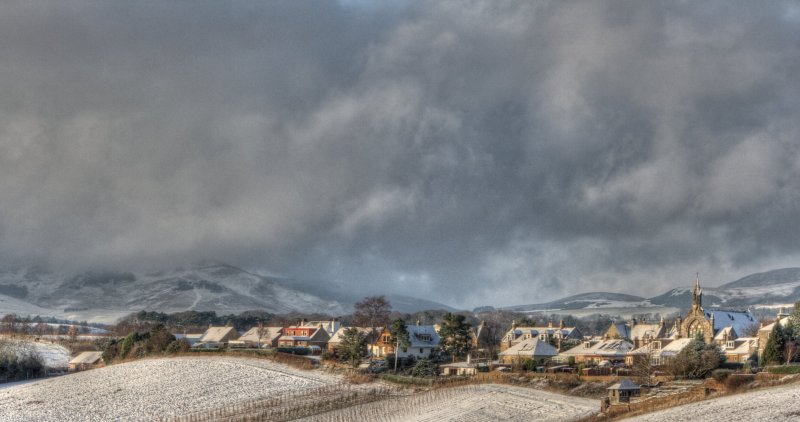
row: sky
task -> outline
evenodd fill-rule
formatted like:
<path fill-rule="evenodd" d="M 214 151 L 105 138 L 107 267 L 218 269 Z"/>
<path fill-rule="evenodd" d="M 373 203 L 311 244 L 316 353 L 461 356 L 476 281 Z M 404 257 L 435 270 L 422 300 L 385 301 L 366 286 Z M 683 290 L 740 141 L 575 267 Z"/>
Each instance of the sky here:
<path fill-rule="evenodd" d="M 57 269 L 171 267 L 210 258 L 267 274 L 332 282 L 368 293 L 406 293 L 462 307 L 535 303 L 587 291 L 610 291 L 651 297 L 677 286 L 692 285 L 696 271 L 709 287 L 756 272 L 800 264 L 800 9 L 794 2 L 446 1 L 252 1 L 50 1 L 0 3 L 0 264 L 47 265 Z"/>

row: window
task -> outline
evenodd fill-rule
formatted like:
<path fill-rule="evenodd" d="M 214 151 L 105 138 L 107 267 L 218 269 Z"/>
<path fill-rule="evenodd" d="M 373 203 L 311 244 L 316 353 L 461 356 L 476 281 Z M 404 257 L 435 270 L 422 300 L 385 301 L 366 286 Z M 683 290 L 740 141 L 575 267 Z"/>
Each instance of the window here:
<path fill-rule="evenodd" d="M 660 350 L 661 348 L 661 342 L 659 341 L 653 341 L 652 344 L 651 348 L 654 350 Z"/>
<path fill-rule="evenodd" d="M 420 348 L 419 351 L 420 354 L 423 354 L 424 353 L 424 349 L 422 348 Z"/>
<path fill-rule="evenodd" d="M 420 341 L 431 341 L 431 335 L 429 334 L 417 334 L 416 338 L 417 337 Z"/>
<path fill-rule="evenodd" d="M 735 348 L 734 341 L 727 341 L 726 343 L 726 347 L 727 349 L 731 349 Z"/>

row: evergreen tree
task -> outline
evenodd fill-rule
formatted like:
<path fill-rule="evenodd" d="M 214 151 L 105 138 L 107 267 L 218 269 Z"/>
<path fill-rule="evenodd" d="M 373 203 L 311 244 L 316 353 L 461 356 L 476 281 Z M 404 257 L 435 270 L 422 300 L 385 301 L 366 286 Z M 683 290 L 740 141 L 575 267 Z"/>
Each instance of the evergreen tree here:
<path fill-rule="evenodd" d="M 784 331 L 778 322 L 776 321 L 768 338 L 759 364 L 762 366 L 777 364 L 782 361 L 782 353 L 785 340 L 785 335 Z"/>
<path fill-rule="evenodd" d="M 446 313 L 443 318 L 439 335 L 441 339 L 440 347 L 442 351 L 453 358 L 465 356 L 471 350 L 472 344 L 472 339 L 470 333 L 470 324 L 465 322 L 465 316 L 451 313 Z"/>
<path fill-rule="evenodd" d="M 704 342 L 702 334 L 697 334 L 699 335 L 692 340 L 676 355 L 671 364 L 674 374 L 690 378 L 703 378 L 720 365 L 724 360 L 724 356 L 717 345 L 715 343 L 707 344 Z"/>
<path fill-rule="evenodd" d="M 350 362 L 351 366 L 355 368 L 358 364 L 361 357 L 367 354 L 367 345 L 366 336 L 353 326 L 349 328 L 345 328 L 342 335 L 340 344 L 337 350 L 341 358 Z"/>
<path fill-rule="evenodd" d="M 794 340 L 800 339 L 800 301 L 797 301 L 794 305 L 792 312 L 789 318 L 789 325 L 787 328 L 788 333 L 785 333 Z"/>
<path fill-rule="evenodd" d="M 391 337 L 391 341 L 395 346 L 395 361 L 394 370 L 397 371 L 399 349 L 402 348 L 407 349 L 410 345 L 410 338 L 405 321 L 401 318 L 397 318 L 392 322 L 390 330 Z"/>

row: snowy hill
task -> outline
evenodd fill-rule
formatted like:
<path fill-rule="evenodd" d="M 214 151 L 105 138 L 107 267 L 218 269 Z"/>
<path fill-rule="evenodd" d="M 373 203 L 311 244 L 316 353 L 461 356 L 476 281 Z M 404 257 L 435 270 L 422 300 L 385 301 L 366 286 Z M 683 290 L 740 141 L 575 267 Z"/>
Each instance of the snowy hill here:
<path fill-rule="evenodd" d="M 749 275 L 740 279 L 712 288 L 703 286 L 703 301 L 705 306 L 712 307 L 739 308 L 756 307 L 772 307 L 784 305 L 790 306 L 800 298 L 800 268 L 785 268 Z M 686 309 L 691 302 L 692 287 L 688 286 L 671 290 L 659 296 L 650 299 L 651 303 L 669 306 L 674 306 Z"/>
<path fill-rule="evenodd" d="M 645 313 L 656 313 L 667 314 L 680 311 L 685 312 L 690 307 L 693 286 L 673 288 L 662 294 L 647 299 L 625 294 L 602 292 L 584 293 L 545 303 L 504 307 L 505 310 L 529 313 L 536 312 L 567 314 L 582 316 L 599 313 L 622 316 Z M 784 268 L 750 275 L 716 287 L 703 286 L 703 302 L 705 307 L 734 309 L 747 308 L 768 308 L 782 306 L 791 306 L 800 299 L 800 268 Z"/>
<path fill-rule="evenodd" d="M 295 288 L 291 280 L 262 276 L 220 262 L 204 262 L 199 264 L 162 272 L 144 273 L 105 271 L 92 271 L 69 275 L 53 273 L 37 268 L 22 268 L 0 272 L 0 314 L 13 313 L 28 315 L 54 316 L 59 318 L 105 322 L 112 322 L 120 317 L 139 310 L 174 312 L 189 310 L 215 311 L 220 314 L 235 313 L 257 309 L 273 313 L 300 312 L 318 312 L 333 315 L 343 315 L 352 311 L 352 304 L 361 297 L 331 296 L 321 286 L 326 283 L 314 283 L 305 288 Z M 405 297 L 390 298 L 395 309 L 405 312 L 417 311 L 416 306 L 426 309 L 449 308 L 434 302 Z"/>

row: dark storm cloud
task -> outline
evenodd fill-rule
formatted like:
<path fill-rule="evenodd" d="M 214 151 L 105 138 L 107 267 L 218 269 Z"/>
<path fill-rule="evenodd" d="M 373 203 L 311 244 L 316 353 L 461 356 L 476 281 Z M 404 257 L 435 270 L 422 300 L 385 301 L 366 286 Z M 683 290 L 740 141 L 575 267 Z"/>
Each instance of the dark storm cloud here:
<path fill-rule="evenodd" d="M 207 257 L 286 275 L 332 280 L 374 291 L 406 291 L 456 304 L 520 303 L 591 290 L 609 290 L 648 295 L 687 282 L 698 269 L 712 285 L 757 270 L 798 263 L 799 130 L 800 12 L 790 3 L 716 3 L 663 5 L 608 2 L 396 2 L 379 5 L 354 2 L 221 3 L 217 2 L 61 2 L 0 5 L 0 253 L 8 263 L 46 261 L 55 266 L 164 266 Z"/>

